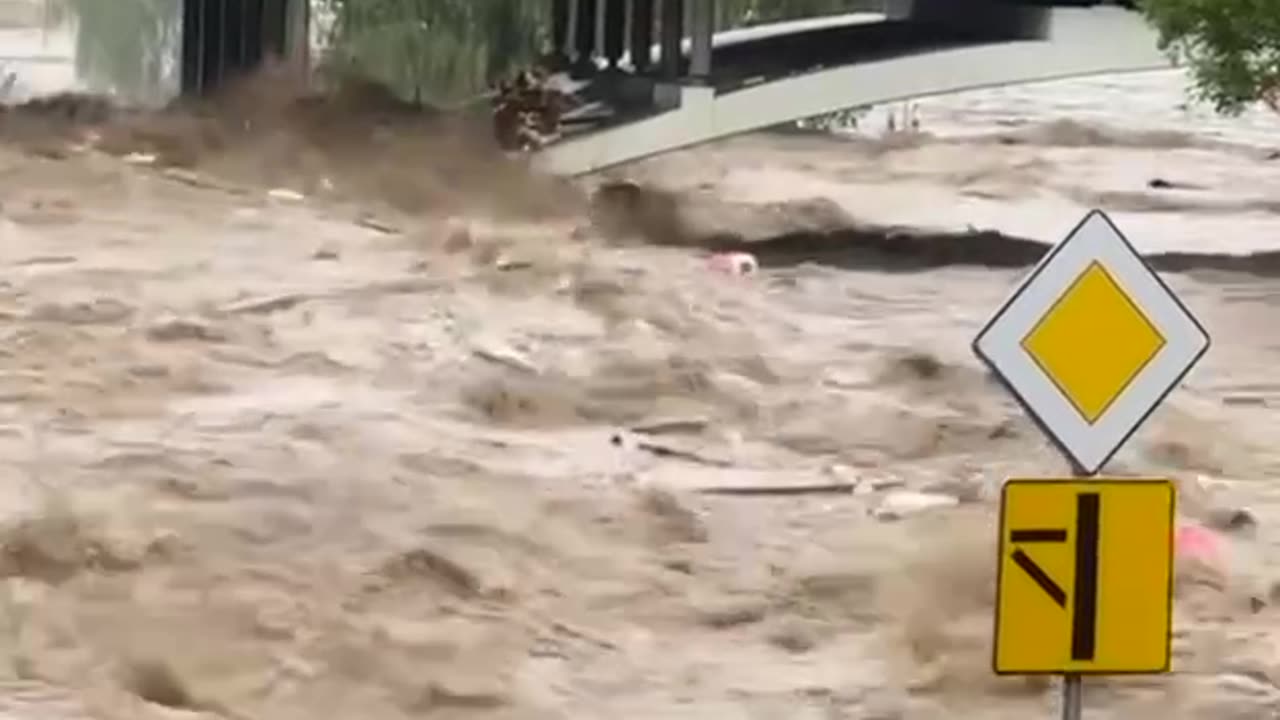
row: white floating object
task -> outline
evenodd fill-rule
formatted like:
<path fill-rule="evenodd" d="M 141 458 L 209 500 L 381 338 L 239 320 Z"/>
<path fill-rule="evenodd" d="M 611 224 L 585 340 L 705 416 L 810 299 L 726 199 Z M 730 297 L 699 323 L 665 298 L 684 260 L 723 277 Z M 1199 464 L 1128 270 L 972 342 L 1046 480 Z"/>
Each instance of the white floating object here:
<path fill-rule="evenodd" d="M 296 191 L 284 188 L 274 188 L 267 192 L 269 197 L 279 200 L 292 201 L 302 201 L 306 197 Z"/>

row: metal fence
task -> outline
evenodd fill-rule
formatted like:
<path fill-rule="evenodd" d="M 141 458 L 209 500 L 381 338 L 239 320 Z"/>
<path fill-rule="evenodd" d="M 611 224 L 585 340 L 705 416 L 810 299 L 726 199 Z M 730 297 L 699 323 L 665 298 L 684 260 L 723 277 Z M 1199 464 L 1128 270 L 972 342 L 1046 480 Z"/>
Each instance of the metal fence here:
<path fill-rule="evenodd" d="M 181 93 L 204 94 L 215 90 L 236 74 L 251 70 L 270 55 L 283 54 L 306 71 L 313 64 L 335 76 L 364 78 L 385 86 L 404 98 L 446 105 L 477 97 L 494 81 L 533 60 L 549 47 L 547 36 L 550 0 L 0 0 L 0 87 L 10 98 L 72 89 L 109 94 L 126 103 L 161 104 Z M 721 26 L 878 6 L 884 0 L 719 0 Z"/>
<path fill-rule="evenodd" d="M 185 94 L 204 94 L 216 89 L 232 77 L 255 69 L 268 57 L 284 57 L 289 51 L 294 32 L 291 28 L 291 20 L 301 0 L 181 0 L 182 23 L 181 70 L 181 88 Z"/>

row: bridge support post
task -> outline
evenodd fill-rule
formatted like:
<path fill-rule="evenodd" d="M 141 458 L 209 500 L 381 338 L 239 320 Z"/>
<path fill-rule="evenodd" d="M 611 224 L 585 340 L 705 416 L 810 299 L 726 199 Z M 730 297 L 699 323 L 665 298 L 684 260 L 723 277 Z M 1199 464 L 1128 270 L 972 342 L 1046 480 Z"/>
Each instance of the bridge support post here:
<path fill-rule="evenodd" d="M 689 72 L 692 79 L 699 82 L 711 82 L 712 41 L 715 19 L 715 0 L 695 0 L 692 4 L 691 23 L 691 52 Z"/>
<path fill-rule="evenodd" d="M 589 77 L 595 73 L 594 58 L 595 54 L 598 6 L 598 0 L 576 0 L 574 31 L 574 43 L 575 57 L 571 69 L 571 75 L 577 78 L 584 78 Z"/>
<path fill-rule="evenodd" d="M 569 36 L 571 17 L 571 0 L 551 0 L 550 7 L 550 27 L 551 45 L 545 58 L 545 63 L 554 70 L 560 70 L 566 68 L 568 64 Z"/>
<path fill-rule="evenodd" d="M 625 48 L 627 15 L 627 0 L 602 0 L 605 4 L 603 22 L 603 35 L 604 55 L 610 69 L 616 69 L 618 65 Z"/>
<path fill-rule="evenodd" d="M 654 0 L 632 0 L 631 9 L 632 13 L 630 31 L 630 55 L 633 67 L 637 74 L 643 74 L 648 71 L 652 62 L 652 54 L 654 15 Z"/>
<path fill-rule="evenodd" d="M 661 0 L 660 31 L 661 71 L 662 78 L 669 81 L 677 81 L 681 76 L 682 45 L 684 18 L 684 0 Z"/>

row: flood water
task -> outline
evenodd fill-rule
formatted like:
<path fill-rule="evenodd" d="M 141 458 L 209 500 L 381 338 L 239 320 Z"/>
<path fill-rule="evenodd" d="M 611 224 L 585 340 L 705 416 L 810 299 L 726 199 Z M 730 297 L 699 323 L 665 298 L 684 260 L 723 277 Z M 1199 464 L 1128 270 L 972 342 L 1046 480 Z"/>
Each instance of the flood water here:
<path fill-rule="evenodd" d="M 1008 720 L 1055 716 L 1053 683 L 995 678 L 989 671 L 996 500 L 1004 478 L 1067 472 L 1047 440 L 971 355 L 972 337 L 1027 270 L 951 252 L 926 266 L 905 267 L 890 251 L 811 245 L 744 278 L 712 272 L 703 250 L 611 236 L 574 200 L 537 217 L 515 207 L 542 186 L 509 164 L 458 163 L 452 140 L 354 132 L 345 153 L 285 127 L 246 148 L 204 141 L 210 128 L 189 124 L 184 167 L 165 167 L 141 132 L 106 153 L 76 142 L 0 143 L 0 469 L 0 715 L 20 719 L 579 718 Z M 680 211 L 761 242 L 788 224 L 882 224 L 947 231 L 947 243 L 974 242 L 968 227 L 1053 243 L 1091 207 L 1104 208 L 1144 251 L 1196 250 L 1194 263 L 1165 277 L 1213 336 L 1210 354 L 1116 458 L 1110 473 L 1170 476 L 1180 485 L 1180 523 L 1211 527 L 1222 555 L 1179 558 L 1172 675 L 1153 679 L 1089 679 L 1085 697 L 1090 719 L 1273 718 L 1280 710 L 1280 517 L 1276 314 L 1280 280 L 1265 256 L 1225 272 L 1211 258 L 1274 246 L 1278 186 L 1265 113 L 1230 121 L 1182 107 L 1182 78 L 1158 72 L 920 100 L 923 137 L 880 139 L 873 111 L 866 137 L 757 135 L 653 160 L 617 174 L 677 193 Z M 1002 235 L 986 255 L 1020 252 Z"/>

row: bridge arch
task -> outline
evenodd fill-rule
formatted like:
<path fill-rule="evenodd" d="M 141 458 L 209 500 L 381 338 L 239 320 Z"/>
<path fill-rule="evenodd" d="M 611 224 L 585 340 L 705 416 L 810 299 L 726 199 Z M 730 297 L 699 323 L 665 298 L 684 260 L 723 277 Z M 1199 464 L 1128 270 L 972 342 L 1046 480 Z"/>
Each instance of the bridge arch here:
<path fill-rule="evenodd" d="M 769 57 L 768 45 L 859 45 L 843 58 L 759 78 L 743 78 L 731 68 L 716 68 L 710 83 L 699 78 L 652 82 L 653 112 L 563 139 L 540 151 L 534 162 L 543 170 L 562 175 L 581 175 L 678 149 L 847 108 L 974 89 L 1099 74 L 1165 69 L 1173 64 L 1158 48 L 1155 33 L 1138 13 L 1126 8 L 1080 1 L 1060 3 L 1076 7 L 1053 7 L 1046 1 L 1031 6 L 988 0 L 889 0 L 891 13 L 847 17 L 845 27 L 808 30 L 789 36 L 761 28 L 762 38 L 745 37 L 742 30 L 715 36 L 713 57 L 732 56 L 731 46 L 742 45 L 742 56 Z"/>

